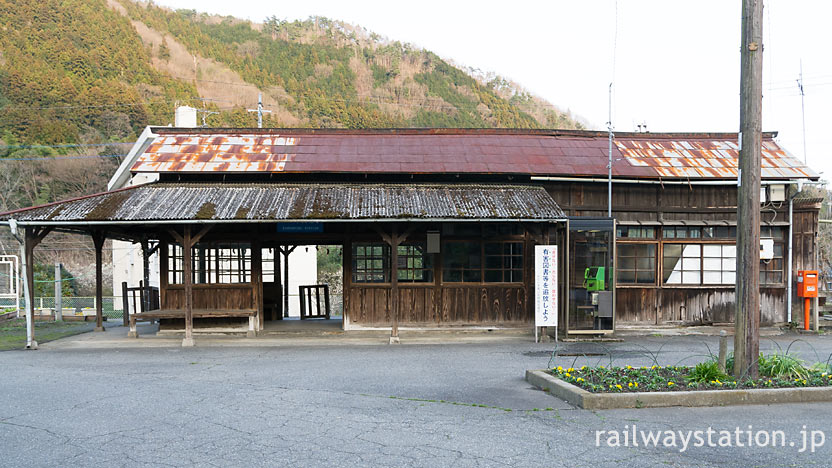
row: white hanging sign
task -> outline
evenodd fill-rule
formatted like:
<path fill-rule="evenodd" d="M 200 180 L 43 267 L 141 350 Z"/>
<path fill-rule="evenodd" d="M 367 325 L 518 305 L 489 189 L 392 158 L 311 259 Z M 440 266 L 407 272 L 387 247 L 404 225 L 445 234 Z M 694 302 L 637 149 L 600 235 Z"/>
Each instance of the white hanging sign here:
<path fill-rule="evenodd" d="M 535 276 L 535 327 L 558 327 L 558 274 L 557 245 L 536 245 L 534 262 Z"/>

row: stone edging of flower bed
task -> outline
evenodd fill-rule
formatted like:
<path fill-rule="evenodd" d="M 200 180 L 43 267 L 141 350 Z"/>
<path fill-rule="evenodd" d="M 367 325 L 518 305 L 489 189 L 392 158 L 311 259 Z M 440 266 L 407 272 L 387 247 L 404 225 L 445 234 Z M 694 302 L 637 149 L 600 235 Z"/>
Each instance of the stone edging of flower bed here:
<path fill-rule="evenodd" d="M 526 370 L 526 381 L 535 386 L 573 405 L 586 409 L 613 409 L 682 406 L 690 407 L 738 405 L 743 404 L 772 404 L 832 401 L 832 387 L 812 387 L 761 389 L 703 390 L 663 392 L 592 393 L 557 378 L 545 370 Z"/>

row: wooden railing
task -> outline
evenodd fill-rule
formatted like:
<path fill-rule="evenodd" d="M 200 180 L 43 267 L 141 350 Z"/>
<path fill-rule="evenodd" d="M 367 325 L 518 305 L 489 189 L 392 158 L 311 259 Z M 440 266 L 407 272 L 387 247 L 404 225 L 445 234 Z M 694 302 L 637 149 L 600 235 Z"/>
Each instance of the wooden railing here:
<path fill-rule="evenodd" d="M 141 281 L 139 287 L 128 288 L 127 282 L 122 282 L 123 318 L 125 325 L 129 320 L 130 311 L 137 312 L 143 312 L 151 310 L 158 310 L 160 307 L 160 301 L 159 288 L 152 286 L 145 286 Z"/>

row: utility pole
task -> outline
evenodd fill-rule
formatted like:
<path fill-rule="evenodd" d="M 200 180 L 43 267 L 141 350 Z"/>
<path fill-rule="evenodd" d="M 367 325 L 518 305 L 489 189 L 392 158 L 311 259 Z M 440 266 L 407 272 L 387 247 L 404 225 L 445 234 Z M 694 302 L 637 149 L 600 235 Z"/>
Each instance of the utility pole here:
<path fill-rule="evenodd" d="M 762 110 L 762 67 L 763 53 L 762 38 L 763 0 L 743 0 L 741 38 L 741 77 L 738 194 L 737 231 L 737 255 L 735 301 L 734 374 L 736 378 L 745 377 L 758 378 L 759 332 L 760 310 L 759 267 L 761 148 L 762 144 L 761 122 Z"/>
<path fill-rule="evenodd" d="M 262 102 L 262 93 L 259 93 L 258 98 L 258 105 L 257 109 L 247 109 L 248 112 L 257 112 L 258 118 L 258 128 L 262 128 L 262 119 L 263 113 L 271 113 L 271 110 L 264 110 Z"/>
<path fill-rule="evenodd" d="M 613 83 L 610 83 L 609 88 L 609 98 L 608 108 L 609 115 L 607 124 L 608 128 L 608 167 L 607 165 L 608 173 L 608 217 L 612 218 L 612 164 L 613 160 L 612 155 L 612 148 L 614 135 L 613 135 L 612 112 L 612 91 Z"/>

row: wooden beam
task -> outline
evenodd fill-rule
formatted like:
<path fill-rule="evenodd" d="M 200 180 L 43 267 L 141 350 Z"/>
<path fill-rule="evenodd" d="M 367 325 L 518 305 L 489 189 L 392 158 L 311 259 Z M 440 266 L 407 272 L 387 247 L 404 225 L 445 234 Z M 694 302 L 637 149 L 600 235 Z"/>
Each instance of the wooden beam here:
<path fill-rule="evenodd" d="M 208 233 L 208 231 L 210 231 L 213 226 L 211 225 L 206 225 L 195 235 L 194 235 L 191 241 L 192 245 L 194 245 L 200 241 L 204 235 Z"/>
<path fill-rule="evenodd" d="M 96 276 L 95 283 L 96 305 L 96 325 L 93 331 L 100 332 L 106 331 L 103 325 L 103 246 L 106 239 L 106 234 L 102 231 L 92 231 L 91 236 L 94 244 L 95 252 L 95 272 Z"/>
<path fill-rule="evenodd" d="M 168 229 L 167 232 L 172 236 L 175 241 L 184 246 L 185 240 L 184 242 L 184 237 L 178 233 L 175 229 Z"/>

